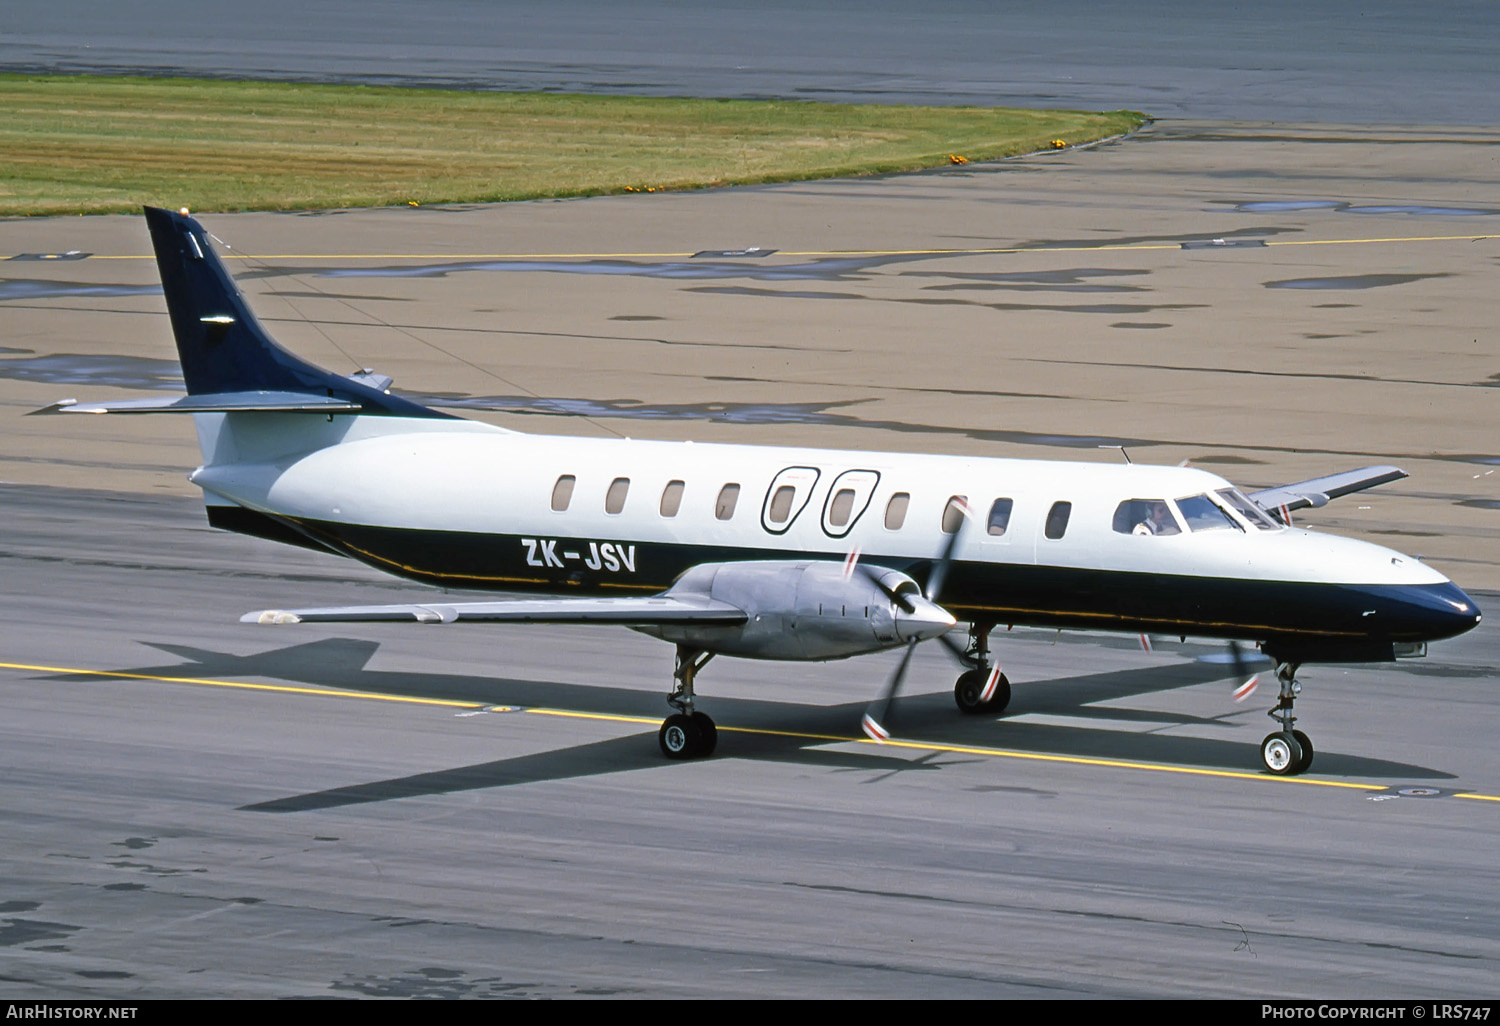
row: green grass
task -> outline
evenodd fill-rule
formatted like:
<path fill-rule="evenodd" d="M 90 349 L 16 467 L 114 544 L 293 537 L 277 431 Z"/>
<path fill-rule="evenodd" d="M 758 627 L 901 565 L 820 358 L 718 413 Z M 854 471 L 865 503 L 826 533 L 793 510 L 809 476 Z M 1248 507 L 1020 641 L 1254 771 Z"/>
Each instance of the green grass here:
<path fill-rule="evenodd" d="M 183 79 L 0 76 L 0 215 L 130 212 L 145 203 L 205 211 L 274 210 L 512 200 L 658 189 L 684 189 L 914 170 L 949 164 L 951 154 L 976 162 L 1048 148 L 1056 138 L 1072 145 L 1129 132 L 1146 119 L 1132 112 L 1094 113 L 960 107 L 922 107 L 479 92 Z"/>

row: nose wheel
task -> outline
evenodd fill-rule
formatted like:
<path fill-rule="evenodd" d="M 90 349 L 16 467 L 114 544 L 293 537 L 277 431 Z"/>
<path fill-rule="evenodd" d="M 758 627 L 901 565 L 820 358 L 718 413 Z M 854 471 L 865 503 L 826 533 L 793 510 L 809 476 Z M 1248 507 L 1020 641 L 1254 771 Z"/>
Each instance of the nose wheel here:
<path fill-rule="evenodd" d="M 693 709 L 695 675 L 712 657 L 712 653 L 703 653 L 685 646 L 678 646 L 674 689 L 667 701 L 677 712 L 665 718 L 658 732 L 659 747 L 665 757 L 672 760 L 681 760 L 705 757 L 713 753 L 717 743 L 717 730 L 713 720 L 705 714 Z"/>
<path fill-rule="evenodd" d="M 1266 736 L 1261 743 L 1261 758 L 1267 771 L 1278 776 L 1300 775 L 1310 767 L 1314 754 L 1313 744 L 1306 734 L 1293 728 L 1296 718 L 1293 712 L 1295 698 L 1302 688 L 1294 676 L 1300 664 L 1283 662 L 1278 664 L 1276 673 L 1280 686 L 1277 705 L 1268 712 L 1268 716 L 1277 721 L 1281 728 Z"/>

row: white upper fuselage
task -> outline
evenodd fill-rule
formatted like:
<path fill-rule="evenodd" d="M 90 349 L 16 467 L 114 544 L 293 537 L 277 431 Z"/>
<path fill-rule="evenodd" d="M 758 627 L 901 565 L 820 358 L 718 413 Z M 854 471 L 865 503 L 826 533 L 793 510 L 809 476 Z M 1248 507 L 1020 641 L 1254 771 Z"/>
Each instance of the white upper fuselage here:
<path fill-rule="evenodd" d="M 253 435 L 237 429 L 231 415 L 199 415 L 207 463 L 192 478 L 210 494 L 257 511 L 298 521 L 465 535 L 511 536 L 540 581 L 576 564 L 598 585 L 631 588 L 640 565 L 624 546 L 669 546 L 840 557 L 858 547 L 866 560 L 931 558 L 944 547 L 943 514 L 952 496 L 965 496 L 972 512 L 953 557 L 960 561 L 1265 581 L 1389 585 L 1441 584 L 1445 577 L 1411 557 L 1365 542 L 1297 529 L 1259 527 L 1214 496 L 1233 485 L 1215 474 L 1188 468 L 674 442 L 525 435 L 470 421 L 341 416 L 336 425 L 302 414 L 278 415 L 283 431 L 268 428 L 268 415 L 258 414 Z M 1127 500 L 1177 500 L 1207 495 L 1223 510 L 1223 522 L 1195 531 L 1177 513 L 1174 534 L 1122 532 L 1116 515 Z M 1072 504 L 1065 531 L 1057 539 L 1045 536 L 1045 519 L 1058 501 Z M 483 573 L 445 583 L 501 589 L 529 583 Z M 991 534 L 986 516 L 1000 497 L 1014 501 L 1003 534 Z M 899 527 L 886 526 L 892 497 L 910 496 Z M 721 519 L 720 497 L 726 485 L 740 486 L 733 514 Z M 682 481 L 676 513 L 664 516 L 662 494 Z M 574 478 L 565 509 L 553 509 L 560 477 Z M 341 444 L 310 438 L 313 420 L 323 432 L 339 432 Z M 791 487 L 791 501 L 773 511 L 775 492 Z M 851 491 L 844 515 L 835 508 L 835 495 Z M 606 509 L 613 485 L 618 513 Z M 641 580 L 640 588 L 660 588 L 662 581 Z"/>

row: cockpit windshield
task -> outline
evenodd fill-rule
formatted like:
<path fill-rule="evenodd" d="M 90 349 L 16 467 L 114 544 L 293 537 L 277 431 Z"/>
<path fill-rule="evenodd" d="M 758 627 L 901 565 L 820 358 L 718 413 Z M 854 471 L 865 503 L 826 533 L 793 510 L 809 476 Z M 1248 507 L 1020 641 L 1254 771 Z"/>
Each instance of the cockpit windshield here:
<path fill-rule="evenodd" d="M 1278 530 L 1282 526 L 1270 517 L 1258 506 L 1236 488 L 1228 488 L 1215 491 L 1217 496 L 1259 530 Z"/>
<path fill-rule="evenodd" d="M 1243 530 L 1242 526 L 1228 513 L 1205 494 L 1176 499 L 1176 504 L 1190 531 L 1197 532 L 1226 529 Z"/>

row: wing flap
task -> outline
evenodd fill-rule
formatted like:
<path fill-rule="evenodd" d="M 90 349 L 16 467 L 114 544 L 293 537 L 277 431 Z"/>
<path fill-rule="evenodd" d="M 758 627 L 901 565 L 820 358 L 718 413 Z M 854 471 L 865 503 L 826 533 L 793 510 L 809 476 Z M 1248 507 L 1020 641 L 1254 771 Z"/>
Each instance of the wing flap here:
<path fill-rule="evenodd" d="M 288 624 L 317 622 L 409 622 L 443 624 L 458 622 L 539 623 L 582 623 L 645 626 L 664 624 L 687 625 L 730 625 L 746 623 L 748 616 L 742 609 L 727 603 L 707 599 L 688 601 L 678 597 L 657 596 L 642 598 L 504 600 L 481 602 L 330 607 L 250 612 L 241 617 L 241 622 L 263 624 Z"/>
<path fill-rule="evenodd" d="M 1331 500 L 1355 492 L 1405 478 L 1409 475 L 1399 468 L 1388 465 L 1379 465 L 1340 473 L 1252 493 L 1249 498 L 1267 512 L 1274 512 L 1284 507 L 1287 511 L 1305 508 L 1317 508 L 1325 505 Z"/>

